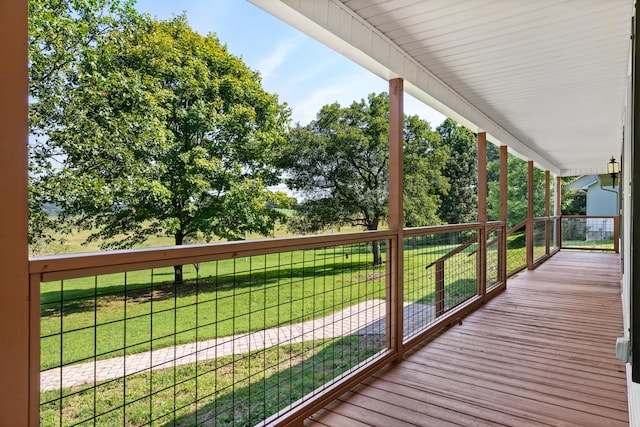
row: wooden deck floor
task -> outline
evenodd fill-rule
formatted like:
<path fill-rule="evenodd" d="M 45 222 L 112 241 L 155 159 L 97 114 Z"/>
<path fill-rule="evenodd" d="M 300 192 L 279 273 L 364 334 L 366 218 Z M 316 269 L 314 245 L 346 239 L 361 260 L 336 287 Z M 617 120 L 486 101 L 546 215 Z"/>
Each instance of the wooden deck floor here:
<path fill-rule="evenodd" d="M 306 425 L 349 426 L 375 425 L 384 426 L 418 425 L 441 426 L 455 425 L 472 426 L 499 425 L 522 426 L 557 425 L 568 426 L 628 426 L 625 366 L 615 358 L 615 338 L 622 335 L 622 318 L 619 288 L 619 257 L 613 254 L 561 252 L 534 271 L 521 273 L 508 281 L 508 289 L 438 338 L 407 355 L 402 363 L 388 367 L 307 420 Z"/>

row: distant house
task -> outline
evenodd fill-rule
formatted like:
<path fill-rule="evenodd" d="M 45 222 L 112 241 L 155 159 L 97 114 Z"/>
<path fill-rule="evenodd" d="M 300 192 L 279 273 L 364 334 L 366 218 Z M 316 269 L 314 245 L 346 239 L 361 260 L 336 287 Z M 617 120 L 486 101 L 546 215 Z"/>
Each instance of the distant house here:
<path fill-rule="evenodd" d="M 570 183 L 567 187 L 577 189 L 586 193 L 586 216 L 616 216 L 618 192 L 618 186 L 613 187 L 611 178 L 607 175 L 585 175 Z"/>
<path fill-rule="evenodd" d="M 618 186 L 612 186 L 612 179 L 607 175 L 586 175 L 579 178 L 568 185 L 569 188 L 573 188 L 586 193 L 586 216 L 613 216 L 617 215 L 618 205 Z M 608 239 L 612 233 L 610 220 L 594 218 L 590 218 L 586 220 L 586 240 L 595 240 Z"/>

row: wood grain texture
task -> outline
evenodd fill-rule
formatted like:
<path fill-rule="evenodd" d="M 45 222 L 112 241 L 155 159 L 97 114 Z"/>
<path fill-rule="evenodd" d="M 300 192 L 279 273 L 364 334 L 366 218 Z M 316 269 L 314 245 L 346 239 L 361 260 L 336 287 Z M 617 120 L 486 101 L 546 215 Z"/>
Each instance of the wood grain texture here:
<path fill-rule="evenodd" d="M 619 283 L 619 257 L 613 254 L 570 252 L 560 252 L 536 270 L 524 272 L 510 279 L 508 289 L 433 341 L 408 353 L 402 362 L 385 368 L 307 420 L 307 424 L 329 426 L 361 425 L 398 426 L 408 425 L 519 426 L 559 425 L 566 426 L 627 426 L 628 420 L 625 367 L 615 357 L 615 337 L 622 335 L 622 316 Z"/>

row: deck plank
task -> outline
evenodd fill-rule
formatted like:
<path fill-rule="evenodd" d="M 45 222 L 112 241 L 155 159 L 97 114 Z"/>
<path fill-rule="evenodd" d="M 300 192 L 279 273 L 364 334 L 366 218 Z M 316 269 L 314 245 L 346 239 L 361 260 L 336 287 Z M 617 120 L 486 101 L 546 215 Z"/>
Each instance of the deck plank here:
<path fill-rule="evenodd" d="M 534 271 L 522 272 L 510 280 L 505 291 L 436 339 L 410 352 L 401 363 L 386 367 L 309 419 L 307 424 L 333 426 L 352 425 L 439 425 L 490 426 L 494 425 L 527 426 L 553 425 L 574 426 L 628 426 L 625 366 L 615 358 L 615 338 L 623 333 L 619 278 L 619 258 L 616 254 L 560 252 Z"/>

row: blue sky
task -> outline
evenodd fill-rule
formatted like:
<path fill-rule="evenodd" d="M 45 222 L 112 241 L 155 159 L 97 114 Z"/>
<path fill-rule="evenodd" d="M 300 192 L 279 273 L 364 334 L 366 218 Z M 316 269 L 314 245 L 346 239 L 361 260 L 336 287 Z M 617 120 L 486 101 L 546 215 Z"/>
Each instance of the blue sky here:
<path fill-rule="evenodd" d="M 215 33 L 221 42 L 227 45 L 230 52 L 242 58 L 249 67 L 260 72 L 263 79 L 263 86 L 267 91 L 278 94 L 280 99 L 291 107 L 293 121 L 305 124 L 312 120 L 323 105 L 338 102 L 343 106 L 349 105 L 352 101 L 366 98 L 369 93 L 387 91 L 388 83 L 380 78 L 250 3 L 242 0 L 137 0 L 136 9 L 160 19 L 166 19 L 185 12 L 191 27 L 202 34 Z M 445 117 L 424 104 L 405 94 L 405 114 L 416 114 L 428 121 L 434 129 Z"/>

